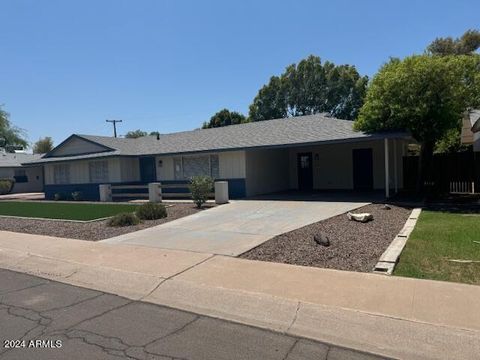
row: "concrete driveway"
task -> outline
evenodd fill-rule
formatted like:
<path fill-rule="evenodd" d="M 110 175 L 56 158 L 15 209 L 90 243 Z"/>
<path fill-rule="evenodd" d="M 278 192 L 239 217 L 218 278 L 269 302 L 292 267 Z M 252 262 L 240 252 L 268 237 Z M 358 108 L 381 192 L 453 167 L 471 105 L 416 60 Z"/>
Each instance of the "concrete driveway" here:
<path fill-rule="evenodd" d="M 170 249 L 186 250 L 205 253 L 236 256 L 255 247 L 277 235 L 335 216 L 368 204 L 368 202 L 354 201 L 334 201 L 330 199 L 326 201 L 293 201 L 271 200 L 246 200 L 236 201 L 161 225 L 112 238 L 102 241 L 108 243 L 129 244 Z"/>

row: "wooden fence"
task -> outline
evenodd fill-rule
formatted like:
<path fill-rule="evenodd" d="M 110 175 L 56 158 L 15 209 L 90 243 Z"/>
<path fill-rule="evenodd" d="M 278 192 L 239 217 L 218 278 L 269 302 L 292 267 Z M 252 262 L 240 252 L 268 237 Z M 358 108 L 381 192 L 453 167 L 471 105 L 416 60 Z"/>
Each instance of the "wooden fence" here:
<path fill-rule="evenodd" d="M 424 184 L 426 190 L 441 193 L 472 193 L 480 191 L 480 156 L 471 151 L 448 154 L 435 154 L 432 161 L 432 165 L 430 173 L 426 174 Z M 419 156 L 409 156 L 403 158 L 403 167 L 404 189 L 409 190 L 414 190 L 416 186 L 418 174 L 418 166 Z"/>

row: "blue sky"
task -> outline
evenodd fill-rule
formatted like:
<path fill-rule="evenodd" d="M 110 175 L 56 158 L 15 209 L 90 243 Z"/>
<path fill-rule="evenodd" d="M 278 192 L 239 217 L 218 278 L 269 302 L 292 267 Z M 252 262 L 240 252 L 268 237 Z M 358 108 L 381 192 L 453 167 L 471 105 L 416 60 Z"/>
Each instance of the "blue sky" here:
<path fill-rule="evenodd" d="M 214 113 L 224 107 L 245 113 L 258 90 L 271 76 L 280 74 L 286 66 L 312 54 L 339 64 L 354 64 L 362 74 L 371 76 L 391 56 L 399 57 L 422 52 L 428 43 L 438 36 L 460 36 L 467 28 L 479 28 L 480 2 L 466 0 L 438 1 L 384 1 L 377 0 L 293 1 L 238 1 L 86 0 L 0 0 L 0 102 L 9 113 L 14 124 L 26 130 L 32 142 L 43 136 L 52 136 L 56 144 L 72 133 L 111 135 L 112 129 L 104 120 L 108 118 L 119 118 L 125 120 L 119 127 L 120 134 L 133 129 L 156 130 L 165 133 L 197 128 Z"/>

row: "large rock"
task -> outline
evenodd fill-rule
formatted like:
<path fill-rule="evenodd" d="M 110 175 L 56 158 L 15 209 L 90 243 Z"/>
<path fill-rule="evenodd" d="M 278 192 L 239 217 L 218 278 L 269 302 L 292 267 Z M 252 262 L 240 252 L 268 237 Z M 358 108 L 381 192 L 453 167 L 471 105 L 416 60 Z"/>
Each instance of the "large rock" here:
<path fill-rule="evenodd" d="M 364 223 L 373 220 L 373 215 L 369 213 L 362 213 L 356 214 L 349 212 L 347 214 L 349 220 L 351 220 L 360 222 Z"/>
<path fill-rule="evenodd" d="M 314 235 L 314 241 L 318 244 L 326 247 L 330 246 L 330 241 L 328 237 L 328 236 L 323 233 L 319 233 L 319 234 Z"/>

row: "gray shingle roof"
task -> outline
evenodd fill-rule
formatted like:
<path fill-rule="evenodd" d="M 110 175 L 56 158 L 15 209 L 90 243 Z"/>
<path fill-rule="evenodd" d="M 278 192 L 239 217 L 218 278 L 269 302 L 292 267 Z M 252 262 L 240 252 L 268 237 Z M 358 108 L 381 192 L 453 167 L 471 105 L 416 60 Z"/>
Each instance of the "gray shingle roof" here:
<path fill-rule="evenodd" d="M 15 153 L 4 153 L 0 152 L 0 168 L 21 167 L 23 163 L 39 160 L 43 154 L 37 154 Z"/>
<path fill-rule="evenodd" d="M 44 158 L 39 161 L 44 162 L 94 158 L 92 157 L 154 155 L 188 153 L 212 151 L 221 151 L 241 149 L 310 144 L 332 142 L 348 142 L 389 137 L 404 138 L 409 136 L 404 132 L 388 133 L 378 133 L 370 134 L 354 131 L 352 121 L 333 118 L 318 114 L 314 115 L 234 125 L 218 128 L 204 129 L 166 134 L 161 134 L 159 140 L 154 136 L 149 136 L 133 139 L 86 135 L 77 135 L 77 136 L 114 149 L 113 151 L 94 154 L 88 154 L 75 156 Z"/>

